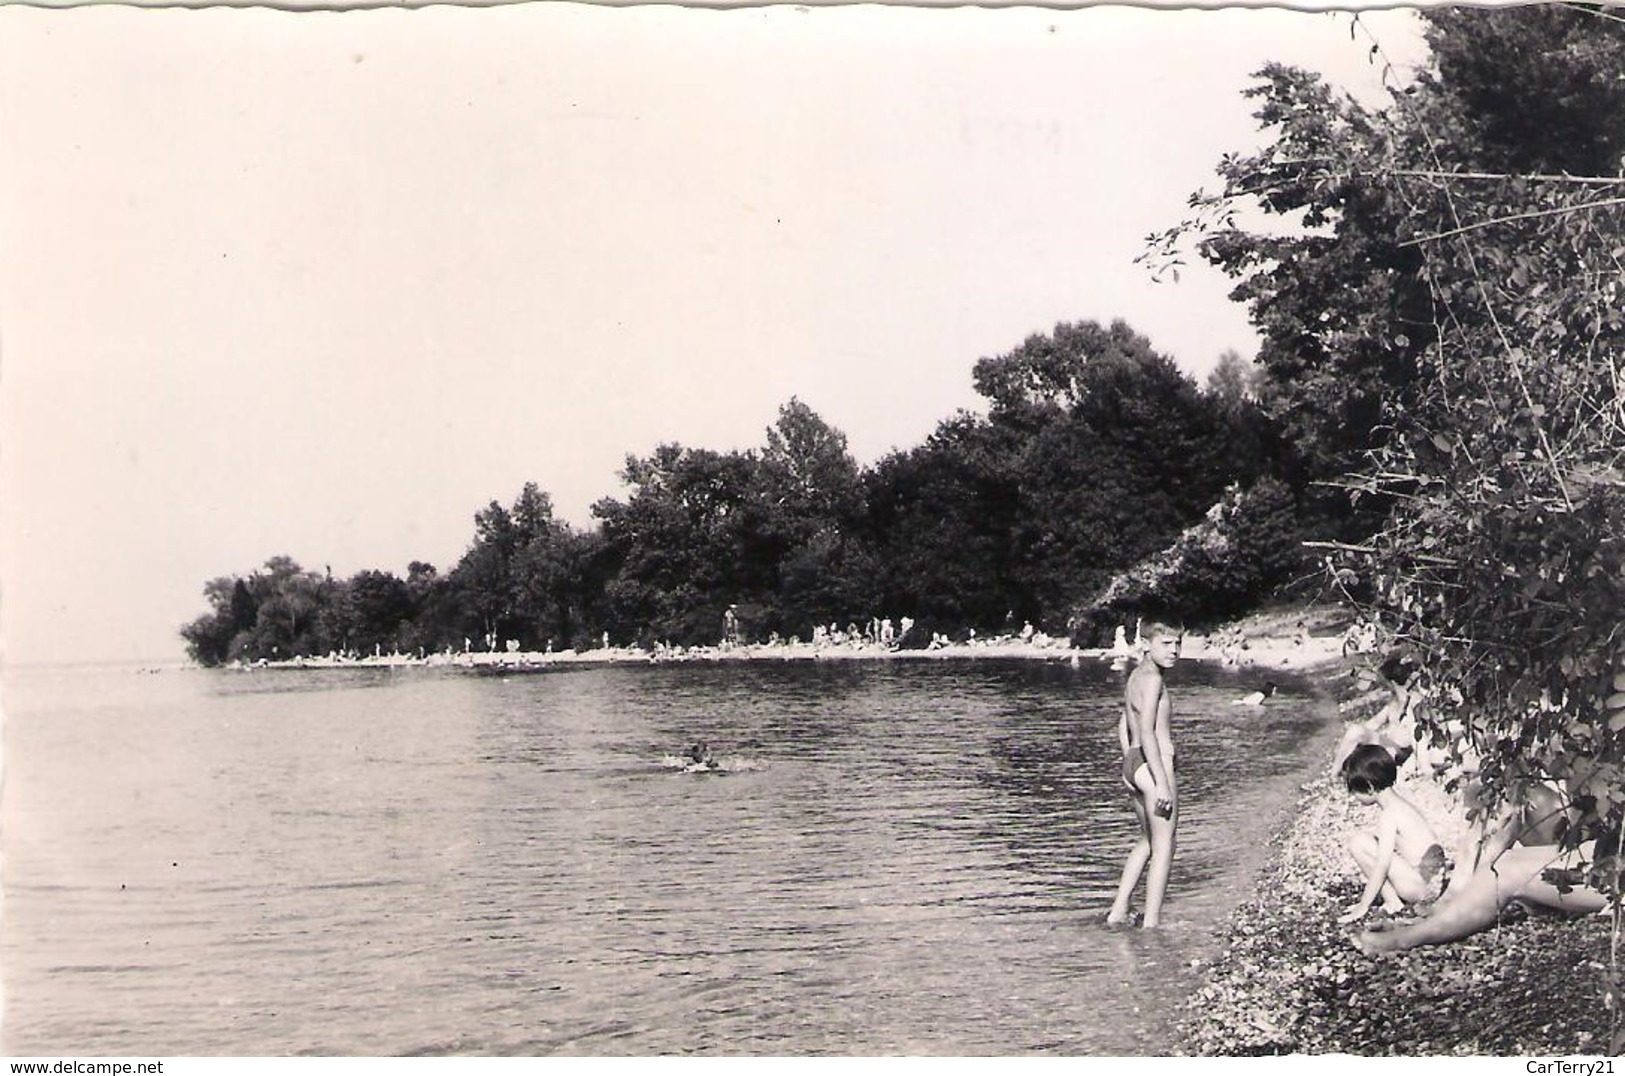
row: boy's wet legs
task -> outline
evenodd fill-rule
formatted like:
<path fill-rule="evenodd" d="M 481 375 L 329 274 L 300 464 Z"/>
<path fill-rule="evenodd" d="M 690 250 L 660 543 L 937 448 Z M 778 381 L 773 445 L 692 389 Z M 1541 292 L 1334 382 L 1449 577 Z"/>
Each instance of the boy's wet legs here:
<path fill-rule="evenodd" d="M 1120 924 L 1128 921 L 1130 904 L 1133 893 L 1152 854 L 1152 845 L 1147 811 L 1141 795 L 1137 794 L 1130 798 L 1141 829 L 1141 835 L 1125 861 L 1116 897 L 1107 918 L 1108 924 Z"/>
<path fill-rule="evenodd" d="M 1154 814 L 1150 817 L 1149 835 L 1150 854 L 1149 861 L 1150 872 L 1147 881 L 1146 907 L 1143 925 L 1147 928 L 1157 927 L 1160 922 L 1160 914 L 1168 883 L 1175 848 L 1178 811 L 1176 806 L 1170 817 L 1165 818 Z"/>

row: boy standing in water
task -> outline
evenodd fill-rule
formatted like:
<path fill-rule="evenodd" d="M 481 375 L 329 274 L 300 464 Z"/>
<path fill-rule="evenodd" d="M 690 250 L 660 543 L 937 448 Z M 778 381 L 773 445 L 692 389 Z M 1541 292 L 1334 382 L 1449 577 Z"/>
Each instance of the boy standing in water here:
<path fill-rule="evenodd" d="M 1117 894 L 1106 922 L 1117 925 L 1129 920 L 1129 901 L 1149 861 L 1143 927 L 1158 927 L 1174 851 L 1178 814 L 1175 755 L 1170 726 L 1171 705 L 1162 674 L 1177 662 L 1182 640 L 1180 630 L 1166 623 L 1154 620 L 1144 626 L 1145 655 L 1128 680 L 1118 730 L 1123 756 L 1122 777 L 1141 828 L 1141 836 L 1126 860 Z"/>

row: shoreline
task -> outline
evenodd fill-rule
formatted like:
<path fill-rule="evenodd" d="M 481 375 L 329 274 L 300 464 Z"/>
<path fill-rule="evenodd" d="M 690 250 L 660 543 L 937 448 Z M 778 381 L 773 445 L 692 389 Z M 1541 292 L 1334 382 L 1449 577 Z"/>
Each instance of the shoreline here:
<path fill-rule="evenodd" d="M 606 647 L 580 651 L 472 651 L 418 656 L 391 654 L 352 659 L 323 657 L 227 664 L 219 668 L 233 672 L 342 670 L 380 668 L 437 668 L 500 671 L 507 673 L 539 672 L 560 666 L 823 661 L 1014 659 L 1067 662 L 1131 660 L 1135 656 L 1108 648 L 1073 648 L 1068 640 L 1043 638 L 1028 642 L 1008 637 L 921 648 L 906 648 L 869 643 L 775 643 L 724 645 L 651 651 L 635 647 Z M 1221 633 L 1187 635 L 1180 660 L 1217 663 L 1243 671 L 1312 674 L 1345 662 L 1342 635 L 1308 635 L 1299 641 L 1264 630 L 1238 647 L 1223 642 Z"/>
<path fill-rule="evenodd" d="M 1607 1050 L 1609 1017 L 1603 1005 L 1612 924 L 1604 914 L 1569 920 L 1554 914 L 1509 909 L 1494 928 L 1457 942 L 1380 957 L 1366 956 L 1352 944 L 1353 928 L 1339 927 L 1335 918 L 1362 888 L 1342 849 L 1357 809 L 1336 782 L 1327 754 L 1315 777 L 1300 787 L 1295 808 L 1270 841 L 1268 858 L 1255 881 L 1256 896 L 1241 903 L 1219 931 L 1220 953 L 1203 971 L 1205 982 L 1189 999 L 1175 1029 L 1178 1053 L 1199 1056 L 1246 1056 L 1338 1053 L 1375 1056 L 1571 1056 Z M 1341 659 L 1306 671 L 1310 682 L 1343 710 L 1359 711 L 1370 703 L 1342 673 L 1352 662 Z M 1431 817 L 1450 811 L 1449 796 L 1434 779 L 1420 776 L 1403 780 L 1399 788 Z M 1441 828 L 1440 837 L 1449 847 L 1455 839 Z"/>

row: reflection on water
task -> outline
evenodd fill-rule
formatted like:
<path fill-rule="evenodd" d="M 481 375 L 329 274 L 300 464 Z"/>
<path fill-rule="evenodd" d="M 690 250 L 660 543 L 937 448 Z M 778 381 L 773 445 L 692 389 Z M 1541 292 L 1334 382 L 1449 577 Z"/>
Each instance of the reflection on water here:
<path fill-rule="evenodd" d="M 1231 706 L 1236 678 L 1190 665 L 1171 674 L 1186 806 L 1164 932 L 1109 931 L 1101 925 L 1134 824 L 1116 777 L 1115 723 L 1122 678 L 1100 667 L 1028 662 L 759 664 L 566 669 L 502 679 L 420 669 L 242 673 L 27 672 L 8 676 L 5 799 L 4 1049 L 21 1054 L 438 1054 L 893 1054 L 1155 1053 L 1168 1049 L 1170 1016 L 1192 985 L 1191 960 L 1213 952 L 1210 930 L 1238 899 L 1327 724 L 1324 708 L 1289 693 L 1262 710 Z M 697 740 L 750 765 L 727 773 L 676 773 L 662 761 Z"/>

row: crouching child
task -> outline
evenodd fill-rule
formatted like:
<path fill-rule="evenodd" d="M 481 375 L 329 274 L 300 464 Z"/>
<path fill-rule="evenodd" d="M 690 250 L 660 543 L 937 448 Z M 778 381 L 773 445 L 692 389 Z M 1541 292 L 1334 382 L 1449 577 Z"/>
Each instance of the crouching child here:
<path fill-rule="evenodd" d="M 1393 788 L 1398 773 L 1394 757 L 1385 747 L 1366 743 L 1355 748 L 1342 763 L 1341 775 L 1350 794 L 1361 804 L 1381 806 L 1375 830 L 1361 833 L 1350 840 L 1347 848 L 1367 881 L 1360 900 L 1347 909 L 1337 922 L 1347 925 L 1363 918 L 1380 897 L 1384 909 L 1393 914 L 1403 911 L 1407 905 L 1435 901 L 1444 890 L 1448 874 L 1448 863 L 1435 831 L 1420 811 Z"/>

